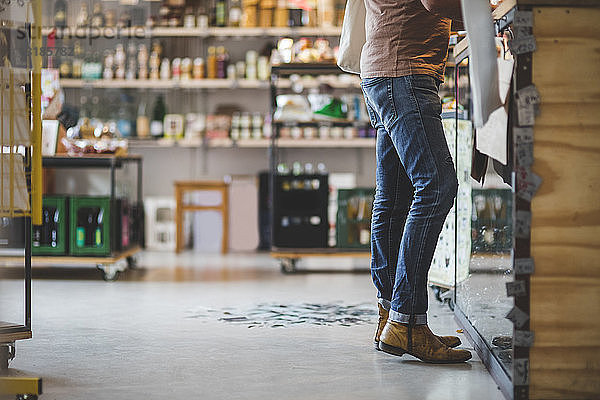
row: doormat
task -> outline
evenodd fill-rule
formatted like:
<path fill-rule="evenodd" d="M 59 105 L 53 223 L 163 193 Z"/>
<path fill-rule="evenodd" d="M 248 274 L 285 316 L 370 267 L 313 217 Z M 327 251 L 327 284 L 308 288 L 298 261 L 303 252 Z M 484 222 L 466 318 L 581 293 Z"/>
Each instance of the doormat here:
<path fill-rule="evenodd" d="M 347 327 L 364 324 L 374 324 L 377 319 L 377 310 L 370 302 L 356 305 L 345 305 L 337 303 L 327 303 L 323 304 L 309 303 L 294 304 L 262 303 L 253 308 L 246 310 L 238 310 L 231 308 L 225 308 L 220 310 L 208 309 L 200 311 L 190 312 L 187 318 L 213 318 L 225 323 L 245 325 L 249 328 L 260 327 L 268 327 L 275 328 L 296 326 L 302 324 L 329 326 L 343 326 Z"/>

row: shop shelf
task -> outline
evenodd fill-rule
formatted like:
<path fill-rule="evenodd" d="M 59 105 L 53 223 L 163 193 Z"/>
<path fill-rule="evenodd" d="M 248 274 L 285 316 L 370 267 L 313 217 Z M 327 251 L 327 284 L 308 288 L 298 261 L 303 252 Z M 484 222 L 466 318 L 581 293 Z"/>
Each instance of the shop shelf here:
<path fill-rule="evenodd" d="M 303 36 L 324 37 L 333 37 L 341 35 L 341 27 L 285 27 L 279 28 L 275 27 L 261 28 L 263 27 L 246 28 L 224 27 L 196 28 L 172 27 L 157 27 L 153 28 L 137 27 L 119 29 L 115 28 L 85 29 L 69 27 L 62 31 L 57 31 L 57 37 L 70 37 L 75 36 L 79 38 L 84 38 L 92 36 L 112 37 L 131 38 L 172 37 L 185 37 L 196 38 L 219 37 L 279 37 L 286 36 L 299 37 Z M 55 32 L 55 28 L 47 27 L 42 30 L 43 36 L 48 36 Z"/>
<path fill-rule="evenodd" d="M 233 90 L 242 89 L 269 90 L 269 81 L 239 79 L 235 80 L 225 79 L 207 79 L 183 81 L 177 80 L 106 80 L 102 79 L 96 80 L 71 79 L 63 78 L 60 82 L 61 87 L 67 89 L 159 89 L 163 90 L 172 89 L 228 89 Z M 296 83 L 305 89 L 317 88 L 322 84 L 326 84 L 336 89 L 360 88 L 360 81 L 356 79 L 343 80 L 339 79 L 316 79 L 304 79 Z M 295 83 L 288 79 L 280 79 L 277 84 L 277 88 L 290 89 Z"/>

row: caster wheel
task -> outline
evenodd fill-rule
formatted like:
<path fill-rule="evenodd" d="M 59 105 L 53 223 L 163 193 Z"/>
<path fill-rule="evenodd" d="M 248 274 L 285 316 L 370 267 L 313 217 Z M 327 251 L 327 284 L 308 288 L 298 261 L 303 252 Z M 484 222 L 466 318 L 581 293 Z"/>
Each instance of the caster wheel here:
<path fill-rule="evenodd" d="M 296 261 L 298 260 L 294 259 L 284 258 L 285 259 L 281 259 L 281 272 L 285 274 L 290 274 L 296 272 Z"/>
<path fill-rule="evenodd" d="M 138 261 L 137 257 L 133 256 L 130 256 L 126 258 L 127 266 L 130 269 L 138 269 Z"/>
<path fill-rule="evenodd" d="M 99 265 L 96 267 L 102 272 L 103 280 L 107 282 L 113 282 L 117 280 L 119 276 L 119 270 L 111 266 L 107 266 Z"/>
<path fill-rule="evenodd" d="M 16 400 L 37 400 L 38 398 L 38 396 L 36 395 L 17 395 Z"/>

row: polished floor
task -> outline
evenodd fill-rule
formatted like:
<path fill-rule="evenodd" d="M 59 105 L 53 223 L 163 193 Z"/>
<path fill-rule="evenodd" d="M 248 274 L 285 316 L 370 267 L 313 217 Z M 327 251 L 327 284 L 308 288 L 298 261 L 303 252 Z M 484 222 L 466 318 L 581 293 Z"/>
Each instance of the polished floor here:
<path fill-rule="evenodd" d="M 95 269 L 65 269 L 49 268 L 35 271 L 33 303 L 34 339 L 17 343 L 17 357 L 11 364 L 12 374 L 31 374 L 43 377 L 45 391 L 42 400 L 99 399 L 450 399 L 503 399 L 501 393 L 477 356 L 461 365 L 438 365 L 424 364 L 409 356 L 395 357 L 374 350 L 370 342 L 375 318 L 374 291 L 367 273 L 338 273 L 334 270 L 362 269 L 360 262 L 345 260 L 313 260 L 299 265 L 308 269 L 328 269 L 329 273 L 280 274 L 278 264 L 266 255 L 247 254 L 223 256 L 188 253 L 181 256 L 147 252 L 140 257 L 141 270 L 126 271 L 117 282 L 106 283 Z M 430 310 L 430 326 L 439 334 L 456 334 L 457 327 L 450 310 L 432 300 Z M 10 301 L 11 291 L 18 298 L 18 288 L 10 279 L 3 281 L 3 301 Z"/>

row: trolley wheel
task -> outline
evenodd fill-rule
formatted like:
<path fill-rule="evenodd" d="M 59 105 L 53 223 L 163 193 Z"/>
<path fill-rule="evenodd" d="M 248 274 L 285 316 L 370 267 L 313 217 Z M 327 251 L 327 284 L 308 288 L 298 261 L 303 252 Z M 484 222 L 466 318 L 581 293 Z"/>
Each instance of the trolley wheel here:
<path fill-rule="evenodd" d="M 127 266 L 130 269 L 137 269 L 138 267 L 138 258 L 135 256 L 129 256 L 126 258 Z"/>
<path fill-rule="evenodd" d="M 16 398 L 16 400 L 38 400 L 38 396 L 36 395 L 17 395 Z"/>
<path fill-rule="evenodd" d="M 107 265 L 97 264 L 97 268 L 102 272 L 104 281 L 109 282 L 113 282 L 117 280 L 119 276 L 120 272 L 118 269 L 113 266 Z"/>
<path fill-rule="evenodd" d="M 281 272 L 285 274 L 290 274 L 296 272 L 297 272 L 296 263 L 297 263 L 297 259 L 293 258 L 283 258 L 280 260 Z"/>

